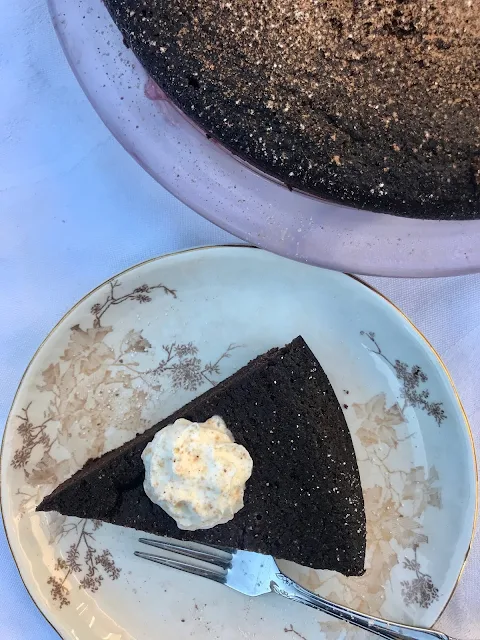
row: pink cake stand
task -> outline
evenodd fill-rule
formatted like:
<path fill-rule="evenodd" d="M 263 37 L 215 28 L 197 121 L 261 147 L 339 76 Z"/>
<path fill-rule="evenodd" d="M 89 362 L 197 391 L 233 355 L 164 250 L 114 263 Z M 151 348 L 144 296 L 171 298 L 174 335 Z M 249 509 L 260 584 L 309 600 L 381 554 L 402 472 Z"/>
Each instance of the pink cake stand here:
<path fill-rule="evenodd" d="M 165 188 L 205 218 L 248 242 L 290 258 L 333 269 L 364 274 L 394 276 L 434 276 L 463 274 L 480 270 L 480 221 L 438 221 L 403 218 L 344 207 L 293 191 L 240 161 L 217 143 L 211 140 L 175 107 L 151 80 L 130 50 L 126 48 L 102 0 L 48 0 L 54 25 L 72 69 L 93 106 L 112 133 L 132 156 Z"/>

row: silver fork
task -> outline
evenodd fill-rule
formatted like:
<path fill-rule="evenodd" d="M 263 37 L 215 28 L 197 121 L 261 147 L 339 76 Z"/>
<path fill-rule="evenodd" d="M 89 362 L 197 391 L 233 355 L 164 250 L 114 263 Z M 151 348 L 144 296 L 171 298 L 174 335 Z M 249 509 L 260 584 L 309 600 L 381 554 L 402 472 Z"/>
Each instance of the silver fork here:
<path fill-rule="evenodd" d="M 136 556 L 218 582 L 248 596 L 258 596 L 272 592 L 301 603 L 388 640 L 454 640 L 441 632 L 402 625 L 364 614 L 334 603 L 305 589 L 282 573 L 273 557 L 250 552 L 177 541 L 173 540 L 140 538 L 139 542 L 170 552 L 185 556 L 201 562 L 197 564 L 183 560 L 156 554 L 136 551 Z"/>

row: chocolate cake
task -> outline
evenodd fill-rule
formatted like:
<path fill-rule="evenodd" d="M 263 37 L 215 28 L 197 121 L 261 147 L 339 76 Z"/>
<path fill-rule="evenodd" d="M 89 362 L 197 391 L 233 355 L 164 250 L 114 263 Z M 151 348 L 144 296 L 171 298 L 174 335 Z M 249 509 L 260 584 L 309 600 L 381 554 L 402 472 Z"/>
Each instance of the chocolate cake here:
<path fill-rule="evenodd" d="M 125 39 L 149 74 L 188 116 L 234 153 L 288 185 L 354 207 L 413 217 L 473 219 L 480 216 L 480 11 L 478 0 L 143 0 L 106 0 L 106 5 Z"/>
<path fill-rule="evenodd" d="M 363 574 L 366 540 L 364 504 L 355 453 L 343 413 L 326 375 L 303 339 L 299 337 L 282 349 L 274 349 L 256 359 L 226 380 L 123 446 L 87 463 L 84 468 L 62 484 L 36 508 L 40 511 L 57 511 L 65 515 L 97 519 L 155 534 L 265 553 L 311 567 L 335 570 L 347 575 Z M 238 443 L 246 447 L 253 460 L 253 473 L 247 483 L 244 499 L 245 505 L 230 522 L 204 530 L 191 531 L 179 530 L 174 520 L 148 498 L 143 488 L 144 470 L 141 453 L 157 431 L 181 417 L 196 421 L 204 421 L 213 415 L 221 415 Z"/>

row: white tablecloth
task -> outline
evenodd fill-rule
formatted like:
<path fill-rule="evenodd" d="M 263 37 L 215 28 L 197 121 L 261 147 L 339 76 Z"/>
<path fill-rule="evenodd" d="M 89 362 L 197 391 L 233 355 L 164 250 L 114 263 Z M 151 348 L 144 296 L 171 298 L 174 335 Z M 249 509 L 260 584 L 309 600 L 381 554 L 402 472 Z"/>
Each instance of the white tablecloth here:
<path fill-rule="evenodd" d="M 167 193 L 142 170 L 109 134 L 82 93 L 63 56 L 51 26 L 45 0 L 0 0 L 0 409 L 1 432 L 20 377 L 42 338 L 77 299 L 108 277 L 133 264 L 159 254 L 191 246 L 231 241 L 231 237 L 202 219 Z M 480 359 L 480 275 L 452 279 L 426 280 L 391 280 L 370 278 L 371 282 L 401 307 L 432 342 L 443 357 L 458 387 L 478 443 L 480 439 L 480 404 L 478 390 L 478 374 Z M 0 638 L 7 640 L 27 639 L 50 640 L 58 637 L 33 604 L 23 586 L 3 535 L 0 529 Z M 480 539 L 472 550 L 463 579 L 439 626 L 461 640 L 480 640 Z"/>

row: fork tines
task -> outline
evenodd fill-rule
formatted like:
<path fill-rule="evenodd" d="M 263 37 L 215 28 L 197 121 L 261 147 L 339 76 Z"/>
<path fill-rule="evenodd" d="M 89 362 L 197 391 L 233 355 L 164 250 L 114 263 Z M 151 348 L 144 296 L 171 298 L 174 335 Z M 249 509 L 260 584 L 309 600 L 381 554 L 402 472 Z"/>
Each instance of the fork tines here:
<path fill-rule="evenodd" d="M 158 554 L 134 551 L 134 554 L 138 557 L 173 568 L 214 580 L 221 583 L 225 582 L 228 570 L 230 568 L 232 559 L 232 553 L 228 550 L 206 547 L 196 543 L 185 543 L 173 540 L 166 541 L 158 539 L 140 538 L 139 542 L 168 552 L 172 552 L 184 556 L 200 561 L 202 565 L 189 562 Z M 202 563 L 208 563 L 209 567 Z"/>

